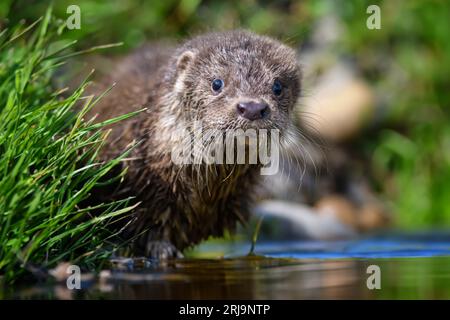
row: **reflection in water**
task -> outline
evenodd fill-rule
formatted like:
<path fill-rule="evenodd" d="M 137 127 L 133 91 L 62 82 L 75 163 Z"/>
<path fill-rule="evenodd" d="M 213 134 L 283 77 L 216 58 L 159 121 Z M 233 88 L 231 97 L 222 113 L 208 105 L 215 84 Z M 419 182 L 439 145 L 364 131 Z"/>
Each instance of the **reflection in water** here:
<path fill-rule="evenodd" d="M 152 279 L 146 279 L 145 274 L 140 280 L 136 273 L 117 275 L 113 282 L 115 287 L 111 297 L 133 299 L 238 299 L 302 299 L 318 297 L 329 298 L 336 297 L 360 297 L 366 290 L 362 290 L 355 272 L 359 267 L 352 261 L 328 262 L 310 262 L 300 263 L 296 261 L 251 257 L 242 259 L 224 260 L 187 261 L 171 266 L 163 267 L 160 274 Z M 89 294 L 92 298 L 99 294 L 95 290 Z"/>
<path fill-rule="evenodd" d="M 82 290 L 72 291 L 67 289 L 64 283 L 55 285 L 0 288 L 0 298 L 87 299 L 266 299 L 450 299 L 450 237 L 434 236 L 395 237 L 391 235 L 387 237 L 379 237 L 347 242 L 306 242 L 280 243 L 275 242 L 258 244 L 257 249 L 263 256 L 246 256 L 248 246 L 240 243 L 219 248 L 208 246 L 198 247 L 197 256 L 221 256 L 234 253 L 234 257 L 213 259 L 186 258 L 162 263 L 157 263 L 144 259 L 121 259 L 113 260 L 111 269 L 102 271 L 99 275 L 83 274 L 82 281 Z M 368 290 L 367 285 L 368 274 L 366 268 L 371 265 L 380 266 L 381 276 L 381 289 Z"/>
<path fill-rule="evenodd" d="M 38 287 L 9 293 L 8 297 L 32 298 L 83 299 L 241 299 L 377 299 L 405 298 L 450 299 L 450 257 L 417 258 L 332 260 L 305 260 L 269 258 L 256 256 L 231 259 L 190 259 L 180 260 L 165 264 L 142 267 L 135 267 L 131 271 L 117 269 L 111 272 L 103 272 L 96 282 L 82 284 L 84 289 L 77 291 L 70 291 L 62 285 L 45 287 Z M 369 290 L 365 284 L 369 276 L 366 272 L 368 266 L 374 264 L 381 266 L 382 290 Z"/>

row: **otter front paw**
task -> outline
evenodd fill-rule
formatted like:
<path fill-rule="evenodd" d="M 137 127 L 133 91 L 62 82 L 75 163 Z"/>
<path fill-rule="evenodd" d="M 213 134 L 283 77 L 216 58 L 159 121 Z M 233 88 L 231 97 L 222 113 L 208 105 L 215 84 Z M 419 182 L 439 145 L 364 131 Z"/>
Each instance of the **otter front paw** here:
<path fill-rule="evenodd" d="M 171 242 L 162 240 L 164 241 L 150 241 L 147 243 L 145 253 L 148 258 L 158 259 L 162 260 L 174 258 L 183 258 L 183 255 Z"/>

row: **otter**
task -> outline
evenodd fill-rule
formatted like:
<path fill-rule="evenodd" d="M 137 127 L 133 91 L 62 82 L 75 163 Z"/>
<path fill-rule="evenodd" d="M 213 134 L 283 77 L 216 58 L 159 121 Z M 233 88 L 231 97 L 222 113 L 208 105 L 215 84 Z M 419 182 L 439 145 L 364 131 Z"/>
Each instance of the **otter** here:
<path fill-rule="evenodd" d="M 149 257 L 162 259 L 182 256 L 182 251 L 211 236 L 220 237 L 224 235 L 225 230 L 234 231 L 238 222 L 245 223 L 260 180 L 260 163 L 228 164 L 176 164 L 171 157 L 173 147 L 183 142 L 173 133 L 182 130 L 192 130 L 191 125 L 196 119 L 214 130 L 245 129 L 276 129 L 280 131 L 280 138 L 284 140 L 292 126 L 291 114 L 301 92 L 301 72 L 296 51 L 274 39 L 243 30 L 209 33 L 193 37 L 179 46 L 157 45 L 147 45 L 119 61 L 111 72 L 94 87 L 93 94 L 99 94 L 114 81 L 117 85 L 93 109 L 98 122 L 146 107 L 145 111 L 129 119 L 113 125 L 100 158 L 110 159 L 119 155 L 131 145 L 138 142 L 122 164 L 128 168 L 123 180 L 110 197 L 133 196 L 140 204 L 130 217 L 122 231 L 124 237 L 133 239 L 134 250 Z"/>

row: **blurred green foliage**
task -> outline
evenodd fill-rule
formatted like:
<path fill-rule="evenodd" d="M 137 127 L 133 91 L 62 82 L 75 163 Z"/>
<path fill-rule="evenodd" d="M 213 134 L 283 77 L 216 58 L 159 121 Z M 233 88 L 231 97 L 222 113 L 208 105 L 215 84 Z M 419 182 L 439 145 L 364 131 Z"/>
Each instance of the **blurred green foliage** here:
<path fill-rule="evenodd" d="M 311 16 L 303 9 L 304 5 L 291 1 L 271 1 L 237 0 L 228 1 L 182 0 L 148 1 L 138 0 L 102 0 L 98 1 L 86 0 L 54 0 L 55 15 L 63 19 L 69 16 L 66 12 L 68 5 L 76 4 L 81 8 L 82 18 L 82 28 L 67 35 L 73 39 L 83 39 L 81 46 L 86 46 L 102 43 L 123 41 L 124 45 L 120 50 L 125 51 L 137 46 L 146 40 L 151 39 L 186 37 L 193 34 L 210 30 L 219 30 L 243 27 L 264 33 L 269 33 L 292 41 L 300 39 L 309 24 L 304 20 Z M 8 18 L 10 24 L 14 25 L 22 19 L 34 20 L 43 13 L 51 1 L 27 0 L 4 0 L 0 10 L 0 18 Z"/>
<path fill-rule="evenodd" d="M 342 41 L 344 51 L 355 56 L 359 69 L 376 89 L 381 99 L 386 98 L 387 111 L 374 134 L 362 137 L 360 142 L 367 158 L 371 159 L 375 177 L 385 196 L 391 203 L 400 226 L 415 227 L 426 225 L 442 226 L 450 224 L 450 91 L 450 44 L 448 40 L 449 32 L 450 4 L 445 1 L 385 1 L 380 4 L 382 15 L 382 29 L 376 32 L 360 26 L 361 21 L 366 17 L 365 10 L 371 1 L 357 1 L 339 7 L 339 14 L 346 27 L 345 37 Z"/>
<path fill-rule="evenodd" d="M 54 2 L 56 16 L 62 19 L 67 18 L 66 7 L 71 4 L 79 4 L 82 14 L 82 29 L 66 33 L 70 39 L 79 39 L 78 46 L 82 48 L 100 44 L 123 41 L 125 46 L 110 52 L 125 52 L 149 39 L 169 38 L 180 38 L 204 31 L 237 28 L 245 28 L 275 36 L 295 46 L 307 42 L 316 22 L 325 16 L 333 15 L 343 24 L 344 31 L 335 48 L 336 55 L 349 57 L 354 61 L 359 72 L 375 90 L 384 105 L 384 111 L 372 129 L 357 140 L 354 145 L 370 162 L 375 184 L 381 193 L 389 202 L 396 215 L 399 226 L 405 227 L 450 224 L 450 150 L 449 99 L 450 44 L 448 40 L 450 4 L 446 1 L 297 1 L 292 0 L 270 1 L 242 0 L 238 1 L 178 0 L 155 1 L 125 0 L 117 1 L 61 0 Z M 31 21 L 42 15 L 48 5 L 49 1 L 3 0 L 0 5 L 0 18 L 2 26 L 14 25 L 23 20 Z M 378 4 L 381 8 L 382 29 L 378 30 L 366 29 L 367 9 L 370 4 Z"/>

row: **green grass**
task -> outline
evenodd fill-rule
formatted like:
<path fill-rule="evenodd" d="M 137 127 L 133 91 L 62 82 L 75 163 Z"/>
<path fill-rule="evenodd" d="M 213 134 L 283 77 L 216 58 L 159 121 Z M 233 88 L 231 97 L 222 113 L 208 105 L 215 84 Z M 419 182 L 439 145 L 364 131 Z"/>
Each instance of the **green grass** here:
<path fill-rule="evenodd" d="M 117 164 L 120 157 L 107 163 L 98 163 L 96 156 L 107 132 L 100 129 L 105 125 L 133 115 L 131 114 L 98 125 L 84 119 L 84 115 L 95 103 L 94 98 L 82 96 L 89 83 L 85 81 L 68 96 L 63 97 L 62 92 L 55 91 L 51 81 L 56 69 L 67 62 L 68 45 L 57 40 L 64 31 L 63 25 L 57 26 L 49 9 L 45 16 L 31 25 L 18 25 L 12 30 L 2 30 L 0 37 L 0 242 L 0 274 L 7 282 L 14 281 L 28 270 L 51 267 L 62 261 L 69 261 L 85 266 L 96 266 L 115 250 L 112 239 L 116 236 L 107 229 L 108 224 L 122 217 L 133 208 L 128 205 L 128 199 L 99 205 L 95 208 L 103 213 L 94 216 L 90 215 L 91 208 L 82 208 L 80 204 L 105 175 Z"/>

